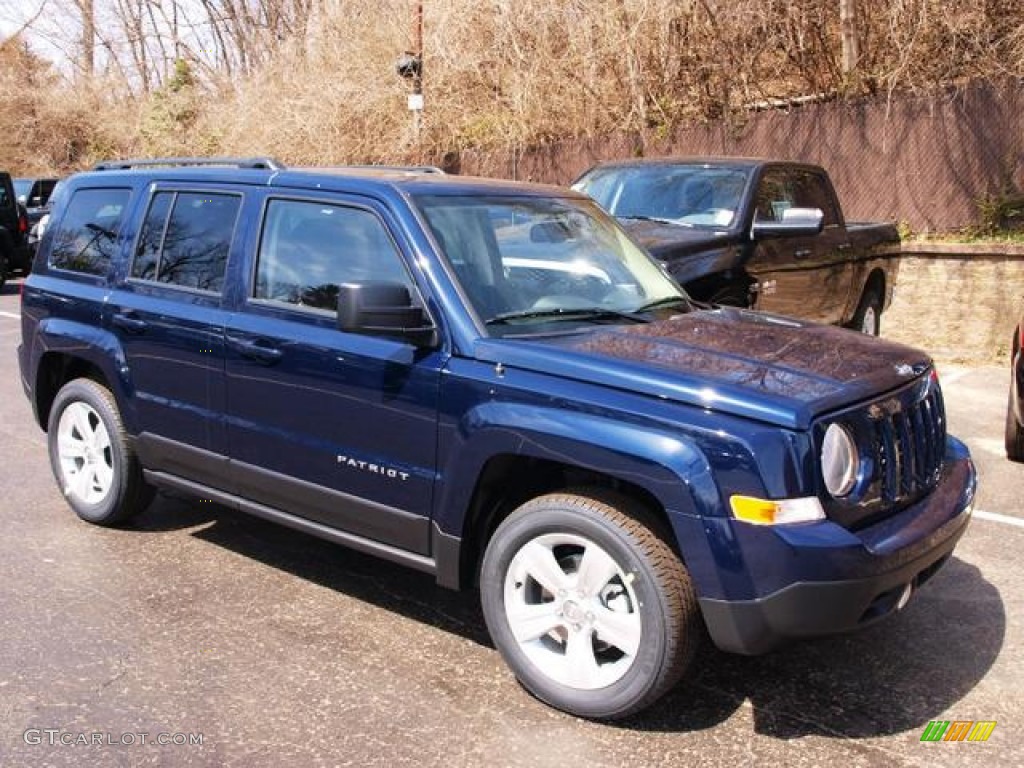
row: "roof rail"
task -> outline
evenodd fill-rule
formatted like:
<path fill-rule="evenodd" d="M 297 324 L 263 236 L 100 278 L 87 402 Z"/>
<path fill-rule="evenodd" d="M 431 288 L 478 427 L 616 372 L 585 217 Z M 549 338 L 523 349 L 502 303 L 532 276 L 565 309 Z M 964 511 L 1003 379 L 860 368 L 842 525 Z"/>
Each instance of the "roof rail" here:
<path fill-rule="evenodd" d="M 254 157 L 246 158 L 224 157 L 169 157 L 163 158 L 132 159 L 112 161 L 106 161 L 96 164 L 93 169 L 97 171 L 112 170 L 124 170 L 136 168 L 161 167 L 216 166 L 271 170 L 277 171 L 285 169 L 285 165 L 271 157 Z"/>
<path fill-rule="evenodd" d="M 435 174 L 446 175 L 446 172 L 439 167 L 426 165 L 388 165 L 366 164 L 351 164 L 353 165 L 331 166 L 335 170 L 351 170 L 374 171 L 385 173 L 431 174 Z"/>

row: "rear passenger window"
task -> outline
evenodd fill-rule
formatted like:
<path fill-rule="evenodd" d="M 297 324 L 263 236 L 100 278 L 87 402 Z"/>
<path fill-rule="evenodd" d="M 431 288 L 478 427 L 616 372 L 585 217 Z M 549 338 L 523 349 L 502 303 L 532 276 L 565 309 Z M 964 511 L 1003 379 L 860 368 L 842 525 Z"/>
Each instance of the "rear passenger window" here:
<path fill-rule="evenodd" d="M 261 239 L 254 294 L 255 298 L 283 302 L 321 310 L 336 311 L 339 287 L 342 283 L 372 281 L 399 282 L 411 288 L 411 281 L 396 247 L 380 219 L 368 210 L 319 203 L 272 199 L 268 205 Z"/>
<path fill-rule="evenodd" d="M 229 252 L 241 199 L 238 195 L 185 192 L 158 192 L 152 200 L 141 231 L 131 271 L 132 278 L 171 284 L 211 292 L 221 292 Z"/>
<path fill-rule="evenodd" d="M 118 234 L 124 213 L 132 190 L 121 188 L 78 189 L 73 195 L 54 234 L 49 263 L 50 267 L 95 275 L 107 274 L 116 248 Z"/>

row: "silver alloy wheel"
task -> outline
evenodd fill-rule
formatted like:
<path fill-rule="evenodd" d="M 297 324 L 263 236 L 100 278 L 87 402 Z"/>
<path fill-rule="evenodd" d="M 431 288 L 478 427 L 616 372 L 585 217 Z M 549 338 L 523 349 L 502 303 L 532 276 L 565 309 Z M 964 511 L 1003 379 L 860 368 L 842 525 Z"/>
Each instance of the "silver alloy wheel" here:
<path fill-rule="evenodd" d="M 96 410 L 85 402 L 76 401 L 69 404 L 61 414 L 58 425 L 57 445 L 65 495 L 76 499 L 85 504 L 95 505 L 103 501 L 111 490 L 114 480 L 113 458 L 110 435 Z"/>
<path fill-rule="evenodd" d="M 862 321 L 861 331 L 866 334 L 871 335 L 876 335 L 878 325 L 877 314 L 874 306 L 868 306 L 865 309 Z"/>
<path fill-rule="evenodd" d="M 604 549 L 582 536 L 564 533 L 551 533 L 532 538 L 512 558 L 505 576 L 504 591 L 504 608 L 509 627 L 523 654 L 546 676 L 557 683 L 581 690 L 593 690 L 606 687 L 620 680 L 632 666 L 640 647 L 642 628 L 639 602 L 632 586 L 632 580 Z"/>

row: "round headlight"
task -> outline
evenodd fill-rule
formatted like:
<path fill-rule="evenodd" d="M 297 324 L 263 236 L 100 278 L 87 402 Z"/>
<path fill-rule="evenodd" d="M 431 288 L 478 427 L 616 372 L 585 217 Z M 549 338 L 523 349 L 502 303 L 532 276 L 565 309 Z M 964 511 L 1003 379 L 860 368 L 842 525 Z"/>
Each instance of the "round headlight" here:
<path fill-rule="evenodd" d="M 856 444 L 847 429 L 833 422 L 826 430 L 822 446 L 821 467 L 826 488 L 833 497 L 844 497 L 852 491 L 857 479 L 859 460 Z"/>

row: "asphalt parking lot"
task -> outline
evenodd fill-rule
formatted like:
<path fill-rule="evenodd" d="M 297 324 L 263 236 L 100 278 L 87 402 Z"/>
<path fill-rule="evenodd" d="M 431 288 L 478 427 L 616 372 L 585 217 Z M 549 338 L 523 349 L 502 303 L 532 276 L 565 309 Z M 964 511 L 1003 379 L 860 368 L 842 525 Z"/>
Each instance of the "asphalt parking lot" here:
<path fill-rule="evenodd" d="M 0 514 L 0 765 L 339 766 L 821 766 L 1024 766 L 1024 745 L 1018 735 L 1024 704 L 1024 633 L 1018 620 L 1024 608 L 1024 582 L 1018 569 L 1024 547 L 1023 466 L 1006 462 L 1001 445 L 1008 370 L 940 366 L 952 432 L 969 443 L 981 474 L 976 517 L 952 560 L 899 616 L 855 635 L 801 643 L 761 658 L 741 658 L 706 650 L 695 673 L 651 711 L 614 726 L 577 720 L 538 704 L 519 688 L 489 643 L 474 595 L 439 590 L 430 578 L 207 503 L 162 496 L 131 528 L 107 530 L 80 523 L 65 505 L 51 477 L 43 433 L 35 426 L 19 383 L 15 353 L 20 333 L 16 280 L 0 295 L 0 432 L 3 448 Z M 921 743 L 921 734 L 931 720 L 997 721 L 988 742 Z"/>

